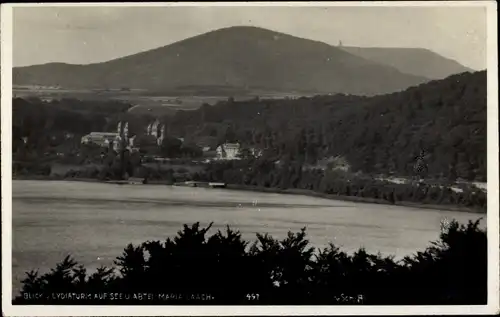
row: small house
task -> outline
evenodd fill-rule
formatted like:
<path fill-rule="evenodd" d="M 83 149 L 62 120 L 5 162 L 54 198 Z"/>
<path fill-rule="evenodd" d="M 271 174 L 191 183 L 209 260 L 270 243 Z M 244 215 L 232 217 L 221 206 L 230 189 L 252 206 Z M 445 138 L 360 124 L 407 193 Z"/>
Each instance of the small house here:
<path fill-rule="evenodd" d="M 240 149 L 240 144 L 238 143 L 226 143 L 218 146 L 216 150 L 216 155 L 217 159 L 224 160 L 234 160 L 239 159 Z"/>

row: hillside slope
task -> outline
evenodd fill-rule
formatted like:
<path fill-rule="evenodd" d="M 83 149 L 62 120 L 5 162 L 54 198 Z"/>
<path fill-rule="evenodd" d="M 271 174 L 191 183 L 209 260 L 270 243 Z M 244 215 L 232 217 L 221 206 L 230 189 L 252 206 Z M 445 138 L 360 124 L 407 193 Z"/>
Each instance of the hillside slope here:
<path fill-rule="evenodd" d="M 231 27 L 210 32 L 156 49 L 102 63 L 86 65 L 72 65 L 57 63 L 17 68 L 13 72 L 14 85 L 58 85 L 71 88 L 115 88 L 126 87 L 153 90 L 163 90 L 180 87 L 226 86 L 240 88 L 290 92 L 296 91 L 326 93 L 343 93 L 369 95 L 398 91 L 413 85 L 427 81 L 426 78 L 402 73 L 395 68 L 370 61 L 329 45 L 255 27 Z"/>
<path fill-rule="evenodd" d="M 415 75 L 432 79 L 443 79 L 451 75 L 466 72 L 472 72 L 473 70 L 462 65 L 454 60 L 446 58 L 438 54 L 426 49 L 416 48 L 380 48 L 376 47 L 372 48 L 364 47 L 340 47 L 345 51 L 357 56 L 370 60 L 374 62 L 393 67 L 404 73 Z"/>
<path fill-rule="evenodd" d="M 178 112 L 174 118 L 165 118 L 170 132 L 194 140 L 207 136 L 217 135 L 220 142 L 237 140 L 248 146 L 264 149 L 268 157 L 303 161 L 314 165 L 318 160 L 334 156 L 343 156 L 354 171 L 409 176 L 414 175 L 413 166 L 420 151 L 425 150 L 429 173 L 433 177 L 465 178 L 471 180 L 485 181 L 486 177 L 486 71 L 473 73 L 465 73 L 434 81 L 396 93 L 372 97 L 338 95 L 334 96 L 320 96 L 295 100 L 259 100 L 240 102 L 225 102 L 211 107 L 205 106 L 195 111 Z"/>

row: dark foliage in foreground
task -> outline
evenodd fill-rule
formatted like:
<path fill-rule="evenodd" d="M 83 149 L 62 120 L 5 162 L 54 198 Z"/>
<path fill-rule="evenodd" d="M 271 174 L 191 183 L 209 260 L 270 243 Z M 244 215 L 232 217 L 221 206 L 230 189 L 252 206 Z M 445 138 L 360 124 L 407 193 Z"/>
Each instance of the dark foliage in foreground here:
<path fill-rule="evenodd" d="M 68 257 L 49 273 L 40 276 L 34 271 L 27 274 L 21 294 L 14 300 L 14 304 L 231 304 L 334 304 L 403 305 L 486 304 L 487 296 L 487 249 L 486 232 L 478 227 L 479 221 L 461 225 L 454 221 L 441 233 L 440 240 L 421 252 L 397 262 L 391 257 L 369 254 L 362 248 L 350 256 L 333 245 L 316 253 L 308 244 L 304 229 L 297 234 L 289 233 L 286 239 L 279 241 L 268 235 L 257 235 L 257 241 L 250 245 L 239 234 L 228 227 L 226 231 L 207 237 L 208 228 L 201 229 L 198 222 L 190 227 L 186 225 L 173 240 L 168 239 L 164 242 L 148 241 L 139 246 L 128 245 L 123 254 L 114 261 L 121 273 L 116 275 L 112 269 L 103 267 L 89 276 L 84 268 Z M 80 300 L 68 299 L 67 293 L 72 293 Z M 33 299 L 33 294 L 44 294 L 40 299 Z M 64 294 L 66 300 L 53 299 Z M 92 294 L 91 298 L 83 299 L 86 294 Z M 32 299 L 26 300 L 29 293 Z"/>

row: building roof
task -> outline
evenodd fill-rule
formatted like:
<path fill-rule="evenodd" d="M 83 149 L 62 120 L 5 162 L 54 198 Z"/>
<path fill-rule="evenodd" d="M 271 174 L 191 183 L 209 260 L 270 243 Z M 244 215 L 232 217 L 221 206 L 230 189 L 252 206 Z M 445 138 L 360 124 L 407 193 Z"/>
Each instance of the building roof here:
<path fill-rule="evenodd" d="M 240 148 L 240 144 L 238 143 L 226 143 L 222 145 L 224 149 L 238 149 Z"/>
<path fill-rule="evenodd" d="M 106 137 L 104 136 L 114 137 L 119 135 L 119 133 L 111 132 L 92 132 L 87 136 L 97 136 Z"/>

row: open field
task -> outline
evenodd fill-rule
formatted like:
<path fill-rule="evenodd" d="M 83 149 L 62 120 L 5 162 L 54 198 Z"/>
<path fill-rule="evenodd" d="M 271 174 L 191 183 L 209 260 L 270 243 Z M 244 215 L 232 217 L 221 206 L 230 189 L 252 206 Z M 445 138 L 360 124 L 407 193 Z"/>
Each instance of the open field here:
<path fill-rule="evenodd" d="M 175 92 L 162 94 L 157 92 L 151 92 L 139 89 L 124 90 L 116 89 L 111 90 L 107 89 L 73 89 L 51 88 L 39 88 L 19 86 L 13 87 L 13 96 L 20 98 L 38 98 L 47 101 L 69 98 L 84 100 L 116 100 L 133 105 L 129 112 L 136 114 L 171 115 L 180 110 L 188 111 L 197 109 L 204 104 L 214 105 L 218 102 L 227 100 L 230 95 L 226 94 L 222 95 L 209 95 L 205 92 L 199 94 L 195 91 L 188 92 L 183 91 L 176 95 Z M 246 93 L 239 92 L 231 97 L 236 101 L 250 100 L 257 97 L 271 99 L 298 98 L 305 95 L 296 92 L 286 93 L 278 92 L 260 91 L 257 90 Z"/>

